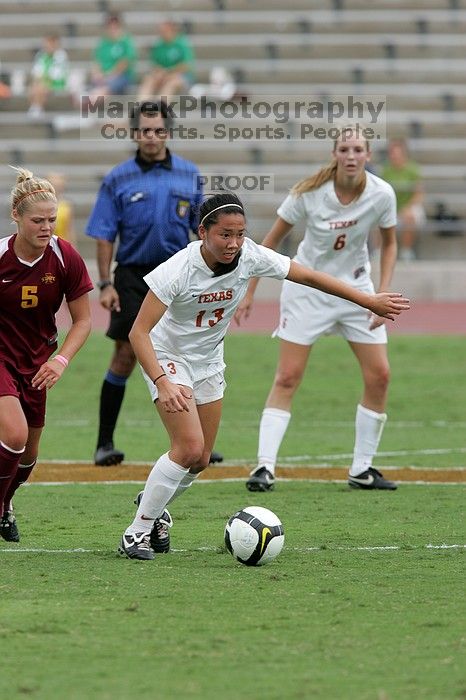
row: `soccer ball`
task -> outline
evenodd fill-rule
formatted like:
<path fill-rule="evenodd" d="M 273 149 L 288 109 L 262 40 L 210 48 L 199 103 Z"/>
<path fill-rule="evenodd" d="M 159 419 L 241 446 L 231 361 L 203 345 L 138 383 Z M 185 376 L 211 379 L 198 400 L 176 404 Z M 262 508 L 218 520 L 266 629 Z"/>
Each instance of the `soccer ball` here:
<path fill-rule="evenodd" d="M 228 521 L 225 528 L 224 539 L 227 548 L 234 558 L 243 564 L 250 566 L 259 566 L 270 562 L 277 557 L 283 547 L 284 541 L 284 530 L 280 519 L 271 511 L 265 508 L 257 506 L 250 506 L 236 512 Z"/>

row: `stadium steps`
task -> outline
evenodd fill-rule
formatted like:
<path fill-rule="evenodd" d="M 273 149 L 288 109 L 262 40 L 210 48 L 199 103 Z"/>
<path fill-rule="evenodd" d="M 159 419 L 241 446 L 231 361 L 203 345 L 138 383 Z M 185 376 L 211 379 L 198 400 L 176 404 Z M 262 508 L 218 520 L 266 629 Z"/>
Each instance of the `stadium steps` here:
<path fill-rule="evenodd" d="M 176 6 L 178 13 L 192 11 L 194 7 L 199 10 L 214 10 L 220 13 L 229 10 L 251 10 L 252 6 L 257 10 L 283 10 L 283 0 L 212 0 L 176 0 L 176 4 L 172 0 L 167 4 Z M 67 7 L 75 9 L 76 5 L 75 0 L 0 0 L 0 12 L 17 12 L 19 7 L 24 11 L 30 12 L 38 8 L 43 12 L 58 13 Z M 320 10 L 324 9 L 338 13 L 343 11 L 360 10 L 367 10 L 367 0 L 308 0 L 293 0 L 293 10 Z M 406 9 L 413 10 L 419 12 L 419 0 L 372 0 L 371 7 L 375 10 L 385 10 L 393 12 Z M 452 12 L 466 8 L 465 0 L 423 0 L 422 10 L 429 10 Z M 163 10 L 168 11 L 172 17 L 173 7 L 158 8 L 153 0 L 137 0 L 132 6 L 139 11 L 148 11 L 159 13 Z M 99 0 L 80 0 L 79 7 L 84 12 L 102 12 L 110 4 Z M 123 13 L 128 10 L 128 0 L 112 0 L 110 9 L 114 12 Z"/>
<path fill-rule="evenodd" d="M 304 34 L 339 33 L 378 32 L 382 26 L 385 32 L 408 33 L 417 33 L 422 36 L 431 33 L 447 33 L 464 31 L 466 27 L 466 9 L 432 9 L 399 7 L 388 9 L 371 8 L 370 12 L 365 9 L 344 9 L 340 11 L 329 9 L 309 9 L 308 3 L 306 8 L 298 9 L 294 6 L 288 10 L 275 10 L 268 7 L 219 11 L 198 9 L 172 10 L 169 16 L 184 26 L 194 38 L 196 33 L 216 33 L 227 30 L 228 34 L 286 31 L 300 31 Z M 68 4 L 67 10 L 61 3 L 54 12 L 34 11 L 41 6 L 37 2 L 28 13 L 28 24 L 22 21 L 23 16 L 18 10 L 8 11 L 6 7 L 1 6 L 2 20 L 0 27 L 0 37 L 9 37 L 13 33 L 19 37 L 39 37 L 53 26 L 54 30 L 63 35 L 90 36 L 100 36 L 105 15 L 100 11 L 85 11 L 79 6 Z M 144 35 L 149 27 L 155 27 L 161 16 L 152 10 L 127 10 L 122 14 L 128 30 L 137 35 Z"/>
<path fill-rule="evenodd" d="M 270 109 L 270 117 L 260 119 L 253 114 L 254 103 L 244 108 L 248 118 L 241 121 L 222 116 L 220 110 L 215 118 L 210 117 L 210 111 L 203 115 L 200 110 L 192 110 L 174 121 L 172 138 L 176 141 L 187 139 L 186 129 L 192 129 L 205 140 L 215 139 L 215 131 L 217 127 L 242 130 L 244 137 L 251 140 L 256 133 L 259 139 L 269 142 L 273 138 L 266 135 L 264 130 L 267 126 L 277 131 L 276 139 L 290 141 L 306 139 L 312 143 L 319 137 L 307 136 L 311 127 L 316 130 L 327 127 L 329 117 L 325 109 L 323 119 L 311 121 L 307 115 L 305 106 L 300 107 L 301 112 L 298 118 L 293 116 L 287 117 L 282 109 L 282 100 L 277 97 L 275 103 Z M 378 139 L 384 138 L 388 127 L 392 134 L 409 138 L 413 134 L 420 134 L 424 139 L 441 138 L 447 134 L 450 139 L 466 139 L 466 112 L 461 111 L 389 110 L 385 115 L 382 110 L 377 123 L 372 123 L 375 118 L 375 112 L 371 115 L 362 108 L 360 117 L 356 106 L 353 121 L 359 121 L 368 128 L 372 128 Z M 26 131 L 29 138 L 59 137 L 62 131 L 65 138 L 86 141 L 101 139 L 104 135 L 102 129 L 109 120 L 104 118 L 97 119 L 92 114 L 81 120 L 77 114 L 46 115 L 34 121 L 30 120 L 25 112 L 0 113 L 0 139 L 3 132 L 13 139 L 23 137 Z M 339 123 L 338 110 L 330 118 L 335 125 Z M 374 104 L 373 109 L 383 109 L 383 100 L 380 100 L 380 105 Z M 123 118 L 120 126 L 127 127 L 126 122 Z M 248 150 L 248 146 L 241 143 L 239 147 Z M 241 108 L 237 106 L 238 114 L 241 115 Z M 269 111 L 269 103 L 263 103 Z M 301 102 L 309 102 L 300 97 Z M 272 107 L 277 111 L 271 111 Z"/>
<path fill-rule="evenodd" d="M 388 136 L 407 136 L 412 154 L 422 166 L 429 213 L 433 214 L 440 200 L 466 220 L 464 198 L 466 135 L 462 122 L 466 111 L 466 91 L 464 80 L 466 49 L 462 44 L 466 23 L 466 0 L 425 0 L 420 8 L 418 0 L 373 0 L 370 10 L 362 0 L 294 0 L 285 11 L 282 0 L 176 0 L 168 9 L 190 34 L 198 56 L 197 69 L 199 81 L 205 81 L 212 66 L 221 63 L 231 68 L 239 84 L 239 94 L 255 99 L 261 96 L 314 95 L 387 95 L 389 109 Z M 0 101 L 0 189 L 6 193 L 11 189 L 11 171 L 6 164 L 21 162 L 42 174 L 51 169 L 65 171 L 70 179 L 69 191 L 76 208 L 80 250 L 94 256 L 94 245 L 82 233 L 100 179 L 109 168 L 134 152 L 132 144 L 121 142 L 103 143 L 79 138 L 79 131 L 58 128 L 74 110 L 70 95 L 56 96 L 49 104 L 50 115 L 42 122 L 33 123 L 23 119 L 28 105 L 25 97 L 18 95 L 7 103 Z M 104 2 L 85 0 L 78 5 L 70 0 L 19 0 L 19 5 L 9 0 L 0 0 L 3 74 L 29 73 L 33 54 L 50 26 L 62 34 L 74 69 L 84 77 L 89 70 L 92 50 L 102 30 Z M 176 151 L 198 163 L 203 172 L 273 172 L 276 181 L 273 196 L 244 196 L 249 212 L 249 227 L 260 238 L 269 229 L 277 205 L 292 182 L 328 160 L 328 142 L 303 148 L 303 143 L 193 143 L 176 141 Z M 110 9 L 122 11 L 129 30 L 135 35 L 142 60 L 137 65 L 141 75 L 147 68 L 147 49 L 152 42 L 161 9 L 148 0 L 139 0 L 130 6 L 122 0 L 113 0 Z M 465 235 L 448 238 L 438 235 L 432 220 L 420 242 L 420 255 L 426 260 L 465 260 Z M 380 161 L 383 149 L 377 148 L 374 157 Z M 450 267 L 450 284 L 458 273 Z M 2 211 L 8 217 L 7 197 Z M 295 245 L 299 237 L 295 235 L 289 246 Z"/>

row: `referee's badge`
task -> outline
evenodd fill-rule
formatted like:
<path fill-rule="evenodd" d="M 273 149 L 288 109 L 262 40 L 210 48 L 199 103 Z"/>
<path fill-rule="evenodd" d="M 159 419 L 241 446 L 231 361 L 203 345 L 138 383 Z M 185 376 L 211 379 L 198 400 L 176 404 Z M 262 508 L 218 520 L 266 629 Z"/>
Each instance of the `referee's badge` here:
<path fill-rule="evenodd" d="M 179 200 L 177 204 L 177 208 L 176 210 L 177 214 L 180 218 L 184 218 L 187 214 L 189 210 L 190 203 L 186 200 Z"/>

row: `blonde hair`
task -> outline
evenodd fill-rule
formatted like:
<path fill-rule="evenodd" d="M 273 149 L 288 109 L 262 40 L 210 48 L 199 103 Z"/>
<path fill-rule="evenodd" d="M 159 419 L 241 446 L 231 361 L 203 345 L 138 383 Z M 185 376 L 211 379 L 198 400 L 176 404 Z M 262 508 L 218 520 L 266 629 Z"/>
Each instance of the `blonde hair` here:
<path fill-rule="evenodd" d="M 32 205 L 42 201 L 49 201 L 57 203 L 57 199 L 54 187 L 48 180 L 36 177 L 32 172 L 26 169 L 11 166 L 17 173 L 16 185 L 11 191 L 11 209 L 16 211 L 19 216 L 23 215 L 28 208 Z"/>
<path fill-rule="evenodd" d="M 329 164 L 323 167 L 311 176 L 303 179 L 295 184 L 290 191 L 292 195 L 299 196 L 304 193 L 317 189 L 327 182 L 335 179 L 337 168 L 337 163 L 334 158 Z M 334 145 L 333 152 L 335 152 L 338 142 L 345 132 L 355 133 L 357 137 L 361 131 L 361 127 L 353 125 L 347 125 L 340 128 L 334 141 Z M 355 199 L 359 198 L 365 189 L 366 183 L 366 174 L 364 172 L 362 177 L 356 188 Z M 369 141 L 365 139 L 367 151 L 370 151 Z"/>

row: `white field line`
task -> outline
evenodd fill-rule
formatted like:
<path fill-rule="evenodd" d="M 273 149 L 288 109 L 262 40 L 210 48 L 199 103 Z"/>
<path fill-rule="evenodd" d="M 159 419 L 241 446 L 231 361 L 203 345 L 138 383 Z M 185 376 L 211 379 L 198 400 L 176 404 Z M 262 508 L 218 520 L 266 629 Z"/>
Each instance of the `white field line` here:
<path fill-rule="evenodd" d="M 299 466 L 308 466 L 311 462 L 313 466 L 322 467 L 332 466 L 325 463 L 336 461 L 342 459 L 347 460 L 353 457 L 353 452 L 341 452 L 336 454 L 322 455 L 314 455 L 310 454 L 302 455 L 295 455 L 292 457 L 280 457 L 280 466 L 293 466 L 297 463 L 302 462 L 308 463 Z M 423 450 L 395 450 L 383 452 L 377 452 L 377 457 L 403 457 L 429 455 L 437 455 L 466 454 L 466 447 L 436 447 Z M 85 466 L 95 466 L 93 461 L 86 459 L 48 459 L 42 456 L 39 464 L 79 464 Z M 232 467 L 247 464 L 255 464 L 256 458 L 251 456 L 248 460 L 242 457 L 237 459 L 230 458 L 229 460 L 221 463 L 218 467 Z M 135 461 L 130 463 L 135 466 L 151 466 L 154 462 L 143 462 Z M 399 469 L 404 468 L 415 469 L 416 467 L 389 467 L 383 466 L 382 469 Z M 462 466 L 457 467 L 445 467 L 448 469 L 466 469 Z M 417 467 L 419 469 L 430 469 L 435 467 Z"/>
<path fill-rule="evenodd" d="M 466 421 L 445 421 L 441 420 L 429 421 L 402 421 L 390 420 L 389 424 L 391 428 L 403 430 L 407 428 L 419 428 L 432 427 L 441 429 L 446 428 L 466 428 Z M 54 420 L 54 425 L 62 427 L 86 427 L 94 424 L 95 420 L 88 418 L 77 418 L 75 419 L 58 419 Z M 347 428 L 354 428 L 354 421 L 326 421 L 312 420 L 310 428 L 316 427 Z M 138 419 L 124 418 L 121 422 L 127 427 L 152 427 L 155 422 L 151 419 Z"/>
<path fill-rule="evenodd" d="M 145 484 L 145 480 L 108 480 L 100 481 L 77 481 L 47 482 L 34 482 L 23 484 L 23 487 L 48 486 L 87 485 L 107 485 L 130 484 L 141 485 Z M 347 484 L 347 479 L 324 479 L 302 478 L 287 478 L 279 477 L 278 482 L 299 482 Z M 396 483 L 403 483 L 403 487 L 407 485 L 444 486 L 464 486 L 465 482 L 452 482 L 428 481 L 416 480 Z M 231 478 L 213 479 L 204 479 L 196 481 L 194 485 L 235 482 L 244 483 L 244 478 L 238 477 Z"/>
<path fill-rule="evenodd" d="M 466 447 L 458 447 L 456 448 L 430 448 L 419 450 L 378 451 L 377 457 L 390 457 L 407 456 L 430 455 L 462 454 L 466 454 Z M 301 455 L 285 458 L 282 461 L 290 464 L 302 461 L 310 461 L 315 462 L 319 460 L 324 461 L 330 461 L 344 459 L 352 459 L 354 453 L 338 453 L 340 454 L 316 455 Z"/>
<path fill-rule="evenodd" d="M 301 552 L 315 552 L 320 551 L 325 552 L 338 550 L 339 551 L 362 552 L 385 552 L 419 550 L 421 549 L 434 550 L 466 549 L 466 544 L 442 544 L 438 545 L 430 544 L 424 545 L 403 545 L 369 546 L 353 547 L 349 546 L 301 547 L 295 547 L 290 551 Z M 109 550 L 97 549 L 86 549 L 82 548 L 66 549 L 26 548 L 12 548 L 0 548 L 0 553 L 35 553 L 58 554 L 107 553 Z M 214 552 L 218 551 L 218 547 L 200 547 L 191 549 L 172 549 L 171 552 L 178 553 L 201 551 Z"/>
<path fill-rule="evenodd" d="M 294 478 L 278 477 L 277 481 L 281 483 L 284 482 L 294 482 L 317 483 L 347 484 L 347 479 L 325 479 L 303 478 Z M 445 482 L 435 481 L 424 481 L 420 480 L 410 481 L 398 481 L 396 483 L 402 484 L 404 488 L 406 485 L 441 486 L 449 486 L 451 485 L 464 486 L 465 482 L 453 482 L 449 481 Z M 225 482 L 244 482 L 244 478 L 226 478 L 224 479 L 203 479 L 199 481 L 195 484 L 201 484 Z M 382 470 L 386 471 L 385 466 Z"/>

